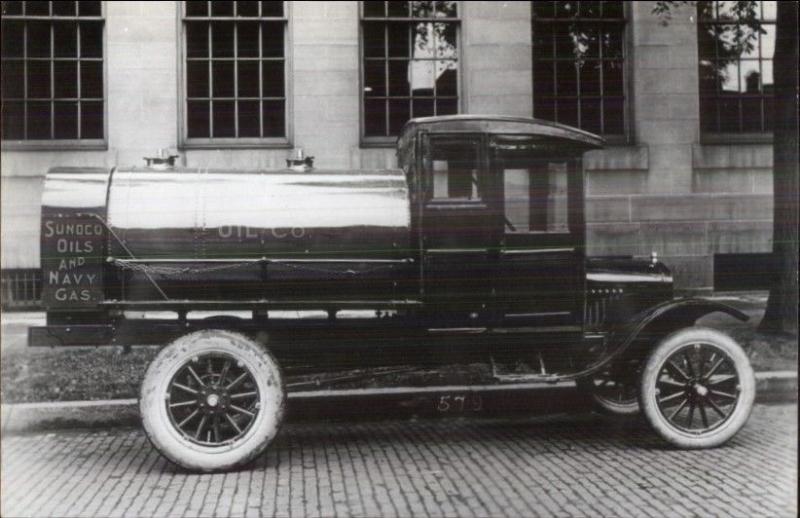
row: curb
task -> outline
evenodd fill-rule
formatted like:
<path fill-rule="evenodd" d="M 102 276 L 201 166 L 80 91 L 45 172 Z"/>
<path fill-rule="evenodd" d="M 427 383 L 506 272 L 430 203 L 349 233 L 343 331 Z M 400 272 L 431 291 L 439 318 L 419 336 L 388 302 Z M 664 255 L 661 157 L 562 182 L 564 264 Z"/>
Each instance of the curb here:
<path fill-rule="evenodd" d="M 485 417 L 523 413 L 534 415 L 570 412 L 586 412 L 590 409 L 585 399 L 576 390 L 573 381 L 558 384 L 458 385 L 431 387 L 402 387 L 291 392 L 289 396 L 288 421 L 304 421 L 354 419 L 367 420 L 385 418 Z M 24 403 L 0 405 L 0 418 L 3 433 L 9 433 L 76 428 L 104 428 L 126 426 L 139 426 L 138 401 L 134 399 Z M 757 372 L 757 403 L 797 402 L 798 397 L 797 373 L 793 371 Z"/>

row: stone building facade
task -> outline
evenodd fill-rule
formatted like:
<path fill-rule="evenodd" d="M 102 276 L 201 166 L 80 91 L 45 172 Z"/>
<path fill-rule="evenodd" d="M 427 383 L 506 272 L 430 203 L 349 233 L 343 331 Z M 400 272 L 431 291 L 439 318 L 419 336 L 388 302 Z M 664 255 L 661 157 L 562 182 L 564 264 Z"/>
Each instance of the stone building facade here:
<path fill-rule="evenodd" d="M 703 17 L 708 16 L 711 33 L 725 18 L 726 3 L 680 7 L 666 25 L 652 12 L 655 2 L 389 2 L 222 2 L 116 2 L 22 2 L 4 2 L 3 36 L 2 266 L 5 270 L 39 266 L 39 215 L 43 176 L 51 166 L 138 166 L 158 149 L 170 148 L 187 167 L 280 168 L 292 150 L 301 147 L 325 168 L 380 168 L 396 166 L 391 136 L 401 118 L 411 114 L 476 113 L 555 118 L 607 134 L 608 148 L 586 155 L 589 254 L 649 256 L 652 250 L 674 271 L 678 288 L 713 289 L 715 268 L 725 257 L 754 258 L 771 250 L 772 158 L 768 116 L 771 69 L 769 33 L 756 36 L 756 45 L 732 60 L 704 36 Z M 729 75 L 708 82 L 709 60 Z M 775 2 L 762 2 L 763 17 L 769 19 Z M 583 73 L 585 62 L 596 65 L 595 76 Z M 244 75 L 252 57 L 252 75 Z M 34 90 L 49 80 L 43 93 Z"/>

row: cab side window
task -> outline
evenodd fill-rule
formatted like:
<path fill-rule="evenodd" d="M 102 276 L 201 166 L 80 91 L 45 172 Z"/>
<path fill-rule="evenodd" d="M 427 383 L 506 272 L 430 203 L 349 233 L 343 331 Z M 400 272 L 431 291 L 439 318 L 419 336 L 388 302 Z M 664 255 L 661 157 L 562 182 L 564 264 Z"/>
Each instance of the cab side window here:
<path fill-rule="evenodd" d="M 568 233 L 567 186 L 567 162 L 544 159 L 508 160 L 502 170 L 504 193 L 504 214 L 507 222 L 506 233 Z"/>
<path fill-rule="evenodd" d="M 483 197 L 483 190 L 479 176 L 480 164 L 480 142 L 476 139 L 467 139 L 462 138 L 432 138 L 427 142 L 426 163 L 426 191 L 428 200 L 443 200 L 480 201 Z"/>

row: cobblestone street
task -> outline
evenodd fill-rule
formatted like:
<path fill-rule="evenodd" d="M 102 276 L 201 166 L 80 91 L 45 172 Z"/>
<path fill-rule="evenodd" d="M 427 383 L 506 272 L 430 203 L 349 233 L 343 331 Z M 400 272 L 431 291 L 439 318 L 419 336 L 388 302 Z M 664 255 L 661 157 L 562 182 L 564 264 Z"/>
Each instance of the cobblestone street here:
<path fill-rule="evenodd" d="M 287 425 L 271 448 L 248 469 L 227 474 L 199 475 L 182 472 L 157 455 L 140 430 L 66 431 L 4 437 L 2 445 L 2 516 L 33 516 L 459 516 L 796 516 L 797 406 L 757 406 L 746 428 L 725 447 L 706 451 L 679 451 L 666 448 L 640 423 L 620 423 L 588 415 L 535 418 L 450 419 L 407 421 L 304 423 Z"/>

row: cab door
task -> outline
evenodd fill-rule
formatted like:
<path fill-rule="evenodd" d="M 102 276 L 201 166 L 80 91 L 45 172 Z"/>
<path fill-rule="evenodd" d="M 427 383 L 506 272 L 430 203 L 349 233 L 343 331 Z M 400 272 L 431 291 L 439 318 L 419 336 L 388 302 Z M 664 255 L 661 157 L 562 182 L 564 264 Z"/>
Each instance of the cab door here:
<path fill-rule="evenodd" d="M 503 230 L 500 242 L 495 289 L 498 315 L 505 326 L 556 327 L 578 331 L 582 323 L 584 288 L 584 238 L 582 173 L 579 158 L 538 143 L 527 142 L 523 139 L 505 139 L 498 137 L 491 146 L 491 169 L 498 181 L 501 195 Z"/>
<path fill-rule="evenodd" d="M 489 188 L 488 161 L 485 152 L 485 136 L 478 134 L 433 135 L 423 134 L 421 138 L 421 184 L 422 202 L 420 206 L 420 248 L 422 256 L 422 292 L 429 314 L 437 320 L 433 325 L 444 327 L 476 326 L 487 320 L 490 309 L 494 275 L 496 271 L 496 253 L 498 241 L 497 212 L 486 199 Z"/>

